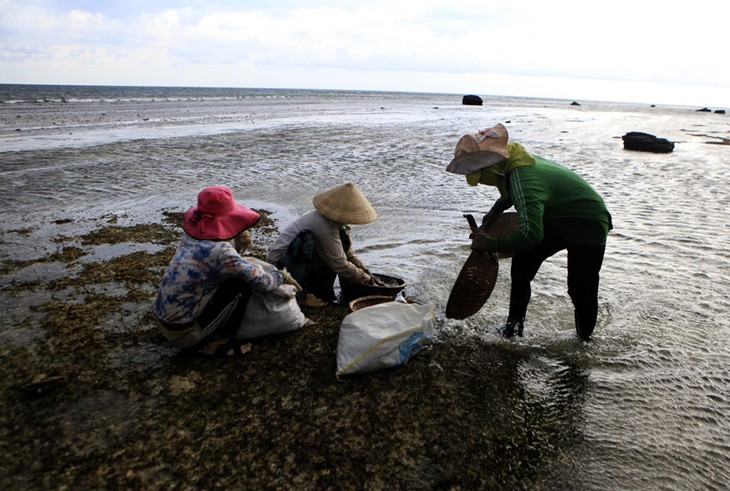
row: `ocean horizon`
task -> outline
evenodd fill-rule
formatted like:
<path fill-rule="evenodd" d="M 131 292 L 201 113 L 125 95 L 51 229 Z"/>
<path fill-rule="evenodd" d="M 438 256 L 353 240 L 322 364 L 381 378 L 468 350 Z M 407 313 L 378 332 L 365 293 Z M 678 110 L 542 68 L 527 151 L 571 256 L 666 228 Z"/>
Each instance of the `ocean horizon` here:
<path fill-rule="evenodd" d="M 410 91 L 405 90 L 343 89 L 282 87 L 230 87 L 222 86 L 116 85 L 79 84 L 30 84 L 0 83 L 0 103 L 39 102 L 100 101 L 94 97 L 104 94 L 105 100 L 116 99 L 121 100 L 134 94 L 135 98 L 150 100 L 157 98 L 174 99 L 178 98 L 223 97 L 236 98 L 250 96 L 249 91 L 280 92 L 349 93 L 381 95 L 386 94 L 406 94 L 462 97 L 466 95 L 474 95 L 489 99 L 524 99 L 528 101 L 545 101 L 610 104 L 633 106 L 645 104 L 650 106 L 720 110 L 725 108 L 720 106 L 714 107 L 679 104 L 658 103 L 650 101 L 642 102 L 601 99 L 561 98 L 553 97 L 482 93 L 478 90 L 464 93 L 445 92 L 434 92 L 414 90 Z M 199 91 L 211 92 L 205 95 Z"/>

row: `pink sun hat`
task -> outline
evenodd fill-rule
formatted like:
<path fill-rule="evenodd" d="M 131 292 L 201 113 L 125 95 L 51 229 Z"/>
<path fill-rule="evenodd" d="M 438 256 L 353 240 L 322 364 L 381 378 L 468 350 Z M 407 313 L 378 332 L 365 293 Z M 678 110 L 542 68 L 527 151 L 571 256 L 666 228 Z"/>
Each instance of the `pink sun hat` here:
<path fill-rule="evenodd" d="M 228 240 L 233 238 L 243 231 L 255 225 L 260 219 L 259 213 L 239 203 L 234 199 L 232 191 L 227 186 L 211 186 L 203 189 L 198 195 L 197 206 L 190 208 L 184 215 L 183 229 L 191 236 L 199 240 Z"/>

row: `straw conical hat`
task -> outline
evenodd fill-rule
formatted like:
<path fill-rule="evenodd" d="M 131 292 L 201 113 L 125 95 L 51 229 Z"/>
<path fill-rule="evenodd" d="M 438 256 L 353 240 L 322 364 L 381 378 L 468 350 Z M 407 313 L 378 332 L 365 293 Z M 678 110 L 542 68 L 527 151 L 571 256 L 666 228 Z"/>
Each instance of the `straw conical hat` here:
<path fill-rule="evenodd" d="M 370 203 L 359 188 L 353 183 L 347 183 L 315 195 L 313 199 L 313 204 L 316 210 L 329 219 L 344 224 L 366 224 L 374 222 L 377 218 L 377 212 Z"/>

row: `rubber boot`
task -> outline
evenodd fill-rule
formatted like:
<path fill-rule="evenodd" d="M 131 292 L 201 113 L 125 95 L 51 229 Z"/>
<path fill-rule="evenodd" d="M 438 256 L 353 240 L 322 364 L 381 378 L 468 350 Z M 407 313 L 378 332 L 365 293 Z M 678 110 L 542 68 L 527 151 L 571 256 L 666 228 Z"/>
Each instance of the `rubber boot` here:
<path fill-rule="evenodd" d="M 500 328 L 499 332 L 503 337 L 508 338 L 514 337 L 516 335 L 522 338 L 524 327 L 524 320 L 507 319 L 505 325 Z"/>
<path fill-rule="evenodd" d="M 587 323 L 581 323 L 579 314 L 576 309 L 574 317 L 577 337 L 582 341 L 587 342 L 591 340 L 591 336 L 595 326 L 595 321 L 586 326 Z"/>

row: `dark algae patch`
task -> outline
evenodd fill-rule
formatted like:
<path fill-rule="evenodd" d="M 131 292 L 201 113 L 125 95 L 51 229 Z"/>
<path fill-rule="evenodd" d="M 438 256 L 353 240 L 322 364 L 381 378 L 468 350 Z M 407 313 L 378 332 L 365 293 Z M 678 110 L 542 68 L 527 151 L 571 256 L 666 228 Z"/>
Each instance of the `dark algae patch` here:
<path fill-rule="evenodd" d="M 14 280 L 1 293 L 16 298 L 42 293 L 44 301 L 29 302 L 25 314 L 4 322 L 3 331 L 30 327 L 42 333 L 27 343 L 0 343 L 0 489 L 499 489 L 534 488 L 545 482 L 564 488 L 574 486 L 565 470 L 571 447 L 580 443 L 580 435 L 568 424 L 556 421 L 554 411 L 525 394 L 515 373 L 525 353 L 449 334 L 399 368 L 339 380 L 334 376 L 339 325 L 349 311 L 342 304 L 304 312 L 317 323 L 291 334 L 254 341 L 252 353 L 237 360 L 207 360 L 176 350 L 159 334 L 149 310 L 157 285 L 179 238 L 181 213 L 167 213 L 160 223 L 121 226 L 107 222 L 79 237 L 64 237 L 59 251 L 34 262 L 60 262 L 68 265 L 69 275 L 46 282 Z M 108 259 L 93 260 L 93 248 L 102 244 L 144 243 L 159 246 L 150 252 L 137 250 Z M 261 257 L 278 229 L 264 210 L 253 238 L 258 245 L 250 254 Z M 6 260 L 0 272 L 5 275 L 29 265 Z"/>

